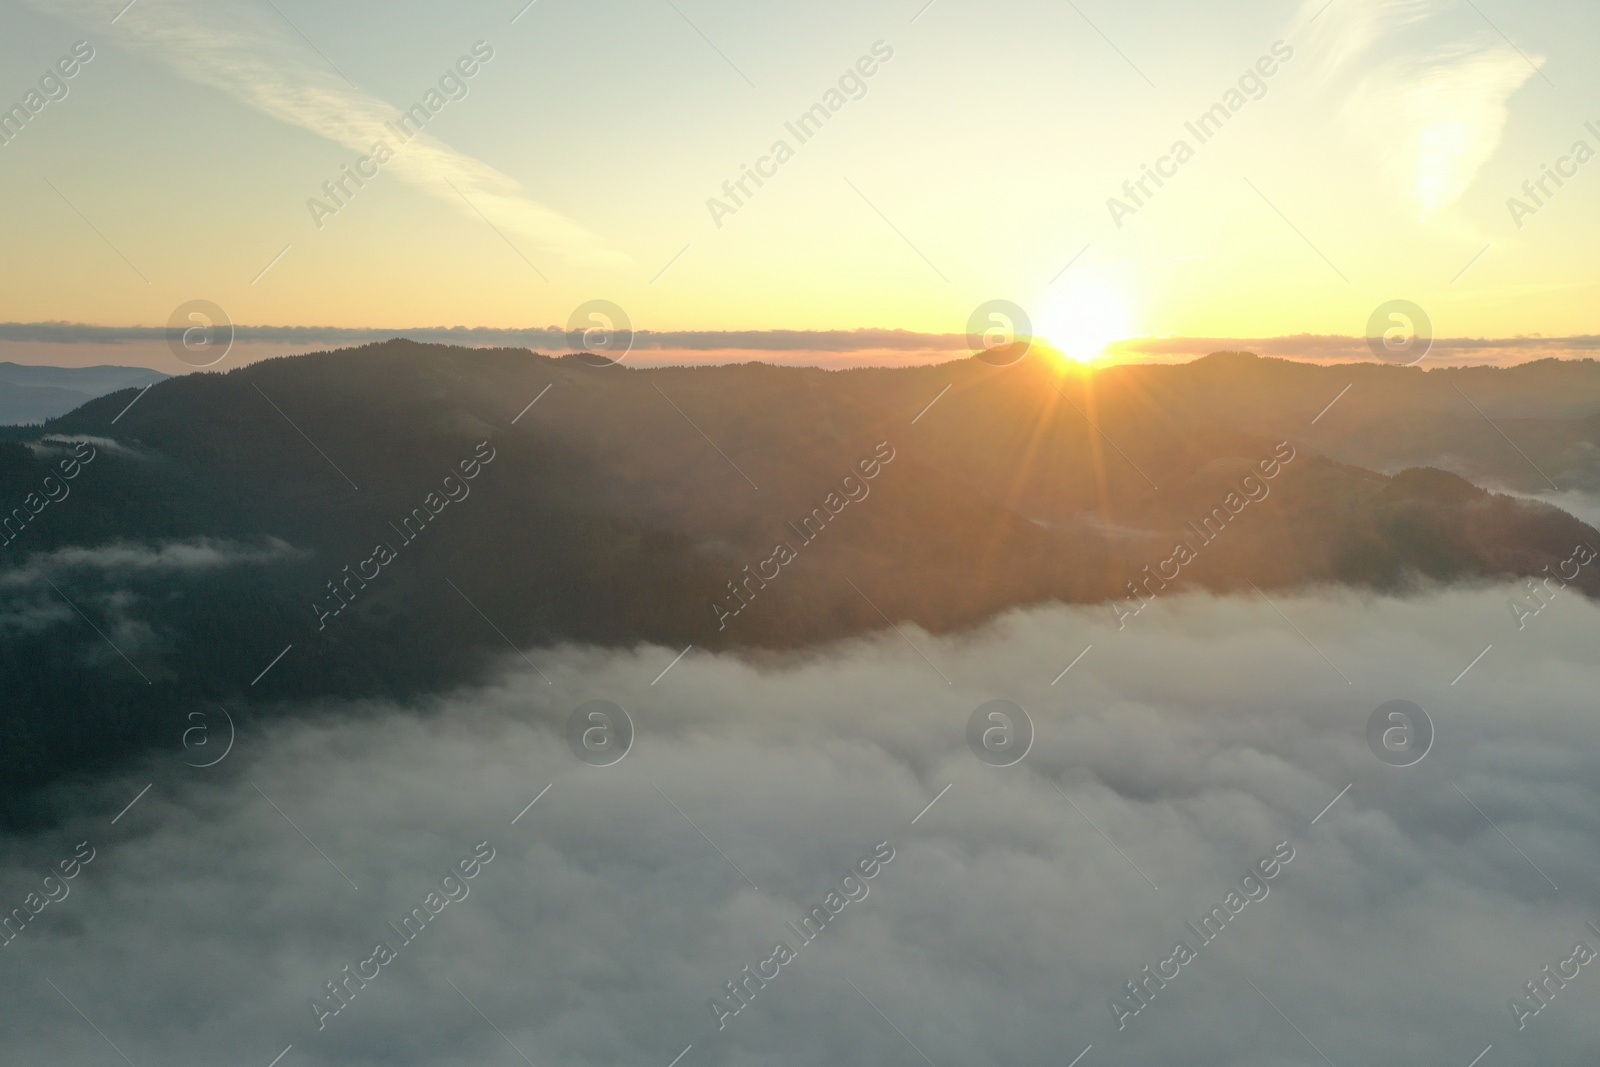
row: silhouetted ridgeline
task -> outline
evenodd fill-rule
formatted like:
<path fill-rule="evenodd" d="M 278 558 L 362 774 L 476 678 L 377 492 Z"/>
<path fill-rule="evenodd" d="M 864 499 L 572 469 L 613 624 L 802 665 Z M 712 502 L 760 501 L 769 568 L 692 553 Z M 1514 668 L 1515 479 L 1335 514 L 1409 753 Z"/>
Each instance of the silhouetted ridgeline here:
<path fill-rule="evenodd" d="M 1441 469 L 1379 474 L 1428 462 L 1519 489 L 1545 485 L 1485 415 L 1565 488 L 1600 485 L 1592 453 L 1600 431 L 1600 365 L 1585 363 L 1433 372 L 1381 366 L 1323 368 L 1228 354 L 1182 366 L 1113 368 L 1086 376 L 1037 356 L 1003 369 L 973 360 L 938 367 L 836 371 L 759 365 L 631 370 L 508 350 L 472 350 L 394 342 L 161 381 L 113 425 L 135 392 L 111 393 L 47 424 L 32 447 L 0 446 L 0 504 L 19 508 L 76 440 L 90 440 L 96 459 L 0 553 L 8 744 L 0 747 L 0 788 L 13 807 L 33 786 L 153 744 L 176 749 L 188 712 L 214 700 L 245 720 L 280 702 L 366 695 L 413 696 L 472 679 L 508 648 L 494 627 L 523 648 L 563 641 L 786 650 L 882 627 L 865 594 L 891 618 L 946 632 L 1037 601 L 1120 602 L 1156 568 L 1182 569 L 1168 586 L 1228 591 L 1330 582 L 1399 590 L 1416 581 L 1538 574 L 1597 533 L 1555 508 L 1492 495 Z M 893 454 L 865 485 L 862 458 Z M 1574 582 L 1592 595 L 1600 581 L 1589 567 Z M 1348 383 L 1352 389 L 1313 426 L 1310 420 Z M 1185 536 L 1196 550 L 1177 564 L 1174 545 Z M 295 647 L 254 686 L 250 683 L 290 643 Z"/>

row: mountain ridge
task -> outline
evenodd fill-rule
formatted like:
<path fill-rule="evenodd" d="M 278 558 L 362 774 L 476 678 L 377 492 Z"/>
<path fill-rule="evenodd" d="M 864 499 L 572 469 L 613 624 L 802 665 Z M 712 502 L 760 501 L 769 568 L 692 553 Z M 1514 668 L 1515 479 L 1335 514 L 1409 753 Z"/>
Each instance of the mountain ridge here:
<path fill-rule="evenodd" d="M 132 389 L 96 398 L 0 453 L 0 498 L 13 507 L 41 485 L 71 441 L 89 442 L 98 453 L 61 500 L 0 551 L 0 660 L 16 681 L 12 749 L 0 757 L 6 803 L 45 782 L 178 736 L 187 709 L 220 702 L 247 722 L 293 701 L 381 696 L 409 699 L 479 678 L 505 652 L 568 643 L 791 651 L 909 621 L 931 632 L 963 631 L 1007 610 L 1049 601 L 1105 604 L 1112 621 L 1151 597 L 1190 588 L 1224 594 L 1337 584 L 1397 593 L 1432 583 L 1538 577 L 1599 532 L 1552 506 L 1493 494 L 1446 470 L 1391 476 L 1343 457 L 1362 447 L 1386 461 L 1417 445 L 1411 437 L 1363 442 L 1347 425 L 1320 432 L 1311 422 L 1353 372 L 1229 356 L 1182 365 L 1081 370 L 1035 354 L 1008 368 L 973 360 L 930 367 L 826 371 L 759 364 L 631 369 L 513 350 L 447 348 L 400 340 L 164 380 L 128 409 Z M 1464 382 L 1497 417 L 1531 393 L 1513 368 L 1503 391 L 1482 374 L 1373 368 L 1331 410 L 1373 419 L 1396 403 L 1367 382 L 1384 379 L 1441 406 L 1451 384 Z M 1534 454 L 1588 456 L 1580 446 L 1600 405 L 1600 366 L 1592 367 L 1594 407 L 1573 418 L 1542 420 Z M 1480 415 L 1448 422 L 1451 444 L 1499 469 L 1497 429 Z M 439 505 L 427 532 L 405 540 L 400 526 L 433 493 Z M 463 496 L 463 462 L 492 451 Z M 1561 413 L 1576 412 L 1587 387 L 1564 389 Z M 1571 584 L 1594 597 L 1600 580 L 1586 569 Z M 861 463 L 892 452 L 869 480 Z M 399 557 L 379 567 L 380 544 Z"/>

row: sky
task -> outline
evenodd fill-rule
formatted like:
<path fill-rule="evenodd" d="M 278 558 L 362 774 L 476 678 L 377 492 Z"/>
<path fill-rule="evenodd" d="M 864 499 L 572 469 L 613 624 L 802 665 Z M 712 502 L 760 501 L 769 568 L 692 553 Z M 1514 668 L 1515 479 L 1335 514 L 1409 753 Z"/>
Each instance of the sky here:
<path fill-rule="evenodd" d="M 0 954 L 3 1041 L 17 1061 L 75 1067 L 132 1064 L 414 1065 L 840 1063 L 990 1065 L 1071 1061 L 1158 1067 L 1405 1063 L 1524 1065 L 1593 1062 L 1597 987 L 1588 965 L 1521 1028 L 1508 1003 L 1598 924 L 1592 637 L 1600 607 L 1559 596 L 1519 631 L 1508 605 L 1517 588 L 1484 585 L 1397 599 L 1338 591 L 1259 597 L 1163 596 L 1120 632 L 1105 605 L 1015 611 L 967 634 L 935 638 L 914 626 L 762 663 L 660 647 L 526 649 L 547 682 L 513 652 L 482 683 L 408 705 L 324 703 L 231 735 L 216 716 L 202 739 L 175 713 L 170 751 L 60 794 L 59 818 L 27 835 L 0 835 L 0 900 L 17 907 L 63 859 L 94 857 Z M 208 543 L 44 555 L 15 584 L 47 610 L 28 625 L 76 625 L 43 585 L 146 552 L 146 567 L 260 566 L 272 547 Z M 635 724 L 632 748 L 609 767 L 581 762 L 561 739 L 571 712 L 595 698 L 622 706 Z M 980 762 L 964 741 L 970 713 L 994 698 L 1016 702 L 1032 722 L 1033 746 L 1011 767 Z M 1373 711 L 1394 699 L 1413 701 L 1433 723 L 1432 745 L 1407 767 L 1380 760 L 1366 738 Z M 709 1002 L 782 939 L 798 956 L 720 1029 Z M 893 855 L 809 944 L 788 931 L 881 844 Z M 1289 851 L 1288 860 L 1209 944 L 1189 932 L 1261 859 Z M 410 944 L 388 928 L 442 886 L 445 870 L 488 850 L 493 856 Z M 310 1008 L 347 964 L 360 971 L 380 940 L 398 952 L 333 1018 Z M 1110 1005 L 1182 940 L 1197 953 L 1133 1018 Z M 139 637 L 138 603 L 122 604 L 132 656 L 160 654 Z"/>
<path fill-rule="evenodd" d="M 1600 152 L 1600 77 L 1587 55 L 1600 12 L 1575 0 L 1527 3 L 1385 0 L 1207 5 L 907 0 L 774 6 L 707 0 L 319 4 L 289 0 L 4 0 L 0 103 L 20 103 L 81 40 L 93 53 L 0 151 L 1 322 L 161 327 L 187 301 L 212 301 L 233 324 L 381 329 L 562 327 L 586 300 L 612 301 L 634 327 L 659 331 L 888 328 L 962 335 L 979 305 L 1001 298 L 1022 307 L 1035 332 L 1080 358 L 1121 337 L 1270 338 L 1303 334 L 1360 336 L 1377 306 L 1401 298 L 1422 306 L 1440 338 L 1600 334 L 1600 261 L 1593 254 L 1600 170 L 1571 156 L 1576 140 Z M 405 141 L 385 126 L 421 102 L 426 129 Z M 831 101 L 828 120 L 803 141 L 785 125 Z M 1533 198 L 1521 188 L 1548 164 L 1572 175 Z M 321 187 L 360 164 L 371 176 L 334 199 Z M 1219 103 L 1228 119 L 1203 140 L 1187 127 Z M 727 193 L 750 165 L 771 177 Z M 361 164 L 384 139 L 393 158 Z M 50 346 L 34 344 L 23 361 L 49 360 Z M 1137 189 L 1148 165 L 1170 176 Z"/>

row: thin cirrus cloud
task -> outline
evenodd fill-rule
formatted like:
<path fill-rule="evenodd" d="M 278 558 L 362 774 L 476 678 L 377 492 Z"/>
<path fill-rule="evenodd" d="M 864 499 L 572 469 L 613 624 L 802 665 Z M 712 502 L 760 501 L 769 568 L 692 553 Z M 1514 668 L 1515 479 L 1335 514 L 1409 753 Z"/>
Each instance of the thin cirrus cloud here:
<path fill-rule="evenodd" d="M 396 118 L 402 110 L 356 88 L 276 13 L 232 0 L 168 0 L 125 7 L 125 0 L 30 0 L 38 8 L 83 26 L 106 26 L 115 16 L 118 43 L 198 84 L 221 91 L 260 113 L 366 155 L 378 140 L 388 141 L 396 154 L 383 170 L 476 219 L 479 211 L 499 227 L 533 243 L 538 248 L 580 262 L 615 261 L 625 257 L 599 237 L 558 212 L 526 196 L 517 180 L 423 132 L 401 146 L 383 124 Z"/>
<path fill-rule="evenodd" d="M 1331 6 L 1321 17 L 1318 35 L 1308 43 L 1325 83 L 1337 88 L 1344 101 L 1340 117 L 1353 139 L 1367 142 L 1376 154 L 1380 173 L 1414 205 L 1421 219 L 1432 219 L 1453 205 L 1466 191 L 1498 147 L 1508 120 L 1510 97 L 1536 74 L 1542 57 L 1517 50 L 1485 24 L 1466 35 L 1451 32 L 1439 16 L 1458 5 L 1440 0 L 1360 0 Z M 1305 15 L 1314 15 L 1322 0 L 1307 0 Z M 1426 33 L 1426 40 L 1407 40 L 1401 48 L 1401 38 Z"/>

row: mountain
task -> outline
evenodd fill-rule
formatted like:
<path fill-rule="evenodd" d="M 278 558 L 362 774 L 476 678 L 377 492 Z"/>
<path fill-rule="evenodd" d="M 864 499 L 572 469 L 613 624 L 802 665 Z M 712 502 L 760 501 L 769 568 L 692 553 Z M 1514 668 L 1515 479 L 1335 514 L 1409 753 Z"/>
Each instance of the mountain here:
<path fill-rule="evenodd" d="M 1239 353 L 1219 353 L 1146 380 L 1151 402 L 1201 420 L 1226 420 L 1246 430 L 1270 436 L 1291 434 L 1324 456 L 1388 472 L 1424 464 L 1452 470 L 1480 484 L 1531 494 L 1573 489 L 1600 493 L 1600 465 L 1594 461 L 1600 441 L 1600 364 L 1592 360 L 1541 360 L 1509 368 L 1479 367 L 1427 370 L 1371 363 L 1321 367 Z"/>
<path fill-rule="evenodd" d="M 90 400 L 119 390 L 142 387 L 167 378 L 165 374 L 147 369 L 104 365 L 81 368 L 64 368 L 0 362 L 0 425 L 33 425 L 66 414 Z"/>
<path fill-rule="evenodd" d="M 936 633 L 965 629 L 1013 607 L 1051 600 L 1107 604 L 1107 618 L 1129 627 L 1143 599 L 1189 588 L 1236 594 L 1329 583 L 1402 593 L 1428 583 L 1538 576 L 1572 566 L 1576 589 L 1600 595 L 1600 569 L 1572 564 L 1575 547 L 1600 533 L 1553 506 L 1489 492 L 1461 476 L 1522 488 L 1518 447 L 1578 487 L 1600 478 L 1590 445 L 1600 407 L 1600 365 L 1533 365 L 1503 371 L 1311 366 L 1225 353 L 1186 365 L 1079 370 L 1037 353 L 1008 368 L 974 359 L 935 367 L 834 371 L 761 365 L 637 370 L 510 350 L 469 350 L 399 341 L 163 380 L 123 415 L 133 390 L 102 396 L 0 450 L 0 496 L 13 520 L 0 556 L 0 658 L 9 681 L 9 745 L 0 751 L 0 798 L 16 811 L 32 787 L 180 737 L 186 713 L 213 701 L 247 722 L 287 702 L 328 697 L 420 697 L 481 676 L 494 658 L 564 642 L 783 652 L 909 621 Z"/>

